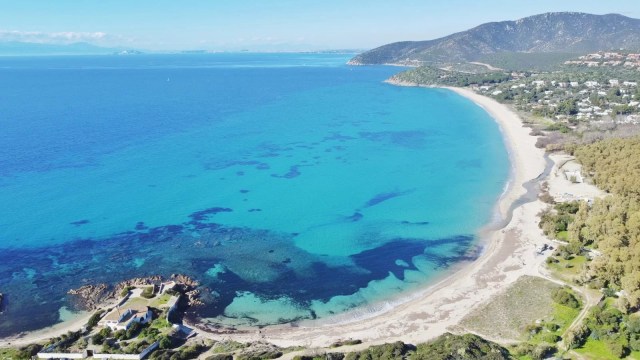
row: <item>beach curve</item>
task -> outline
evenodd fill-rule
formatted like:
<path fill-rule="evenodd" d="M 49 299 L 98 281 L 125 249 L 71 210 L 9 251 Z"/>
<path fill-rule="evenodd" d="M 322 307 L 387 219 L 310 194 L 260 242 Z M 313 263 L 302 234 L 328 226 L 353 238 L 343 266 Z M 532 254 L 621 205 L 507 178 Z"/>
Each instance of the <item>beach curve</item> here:
<path fill-rule="evenodd" d="M 477 260 L 464 264 L 435 284 L 408 296 L 408 300 L 374 314 L 346 321 L 335 322 L 273 325 L 260 329 L 243 329 L 237 333 L 218 334 L 204 331 L 203 336 L 217 340 L 230 339 L 237 341 L 266 341 L 281 346 L 304 346 L 308 348 L 327 346 L 338 340 L 359 339 L 365 343 L 361 347 L 395 341 L 418 343 L 427 341 L 449 331 L 455 331 L 456 325 L 469 313 L 524 275 L 539 276 L 539 269 L 544 260 L 544 256 L 538 256 L 535 249 L 547 240 L 537 225 L 537 215 L 543 207 L 542 202 L 537 201 L 524 204 L 514 209 L 511 219 L 507 225 L 498 229 L 482 230 L 480 234 L 484 249 Z M 467 89 L 450 87 L 444 88 L 468 99 L 487 112 L 499 125 L 511 162 L 511 173 L 508 187 L 497 202 L 496 210 L 503 219 L 514 202 L 527 192 L 523 185 L 543 174 L 545 167 L 544 151 L 535 146 L 536 137 L 529 135 L 529 129 L 524 127 L 520 117 L 503 104 Z M 394 85 L 405 86 L 416 86 L 412 84 L 389 82 Z"/>

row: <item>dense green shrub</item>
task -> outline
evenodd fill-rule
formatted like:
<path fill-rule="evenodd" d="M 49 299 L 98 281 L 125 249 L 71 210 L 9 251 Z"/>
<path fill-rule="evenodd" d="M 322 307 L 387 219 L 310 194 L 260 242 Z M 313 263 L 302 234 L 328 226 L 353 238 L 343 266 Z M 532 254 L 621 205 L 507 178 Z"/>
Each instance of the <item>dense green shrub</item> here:
<path fill-rule="evenodd" d="M 91 340 L 94 345 L 102 345 L 104 342 L 105 338 L 102 334 L 98 333 L 91 337 Z"/>
<path fill-rule="evenodd" d="M 446 333 L 430 343 L 418 345 L 416 352 L 410 355 L 410 359 L 415 360 L 453 360 L 462 359 L 469 360 L 473 359 L 494 360 L 503 360 L 510 359 L 508 351 L 504 348 L 497 344 L 484 339 L 474 334 L 456 335 Z"/>
<path fill-rule="evenodd" d="M 96 326 L 102 317 L 102 316 L 104 312 L 102 310 L 98 310 L 100 311 L 95 312 L 89 319 L 87 323 L 87 329 L 90 330 Z"/>
<path fill-rule="evenodd" d="M 125 334 L 125 338 L 127 339 L 131 339 L 136 336 L 141 329 L 142 329 L 143 325 L 138 322 L 133 322 L 126 331 Z"/>
<path fill-rule="evenodd" d="M 374 346 L 372 346 L 365 350 L 358 352 L 352 352 L 345 355 L 345 360 L 388 360 L 395 359 L 399 360 L 404 358 L 407 352 L 415 348 L 410 345 L 398 342 Z"/>
<path fill-rule="evenodd" d="M 30 344 L 24 347 L 23 347 L 18 350 L 17 355 L 20 359 L 30 359 L 34 356 L 36 356 L 38 352 L 42 350 L 43 346 L 38 344 Z"/>
<path fill-rule="evenodd" d="M 587 338 L 591 332 L 587 326 L 583 325 L 570 331 L 565 335 L 565 339 L 564 341 L 566 346 L 570 349 L 576 349 L 582 346 L 587 340 Z"/>
<path fill-rule="evenodd" d="M 168 349 L 172 347 L 172 342 L 170 338 L 166 335 L 161 335 L 158 340 L 160 349 Z"/>
<path fill-rule="evenodd" d="M 553 290 L 551 295 L 553 300 L 558 303 L 575 309 L 580 308 L 580 303 L 573 294 L 564 288 L 559 288 Z"/>
<path fill-rule="evenodd" d="M 205 358 L 205 360 L 233 360 L 233 355 L 229 354 L 214 354 L 216 355 L 212 355 Z"/>

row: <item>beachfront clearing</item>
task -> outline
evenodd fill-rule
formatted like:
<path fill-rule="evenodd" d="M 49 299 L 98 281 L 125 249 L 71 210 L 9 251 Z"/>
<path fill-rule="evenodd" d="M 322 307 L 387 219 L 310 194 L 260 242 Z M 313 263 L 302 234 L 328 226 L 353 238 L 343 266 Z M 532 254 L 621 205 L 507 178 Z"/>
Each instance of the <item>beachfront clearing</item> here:
<path fill-rule="evenodd" d="M 547 322 L 552 322 L 563 328 L 573 320 L 577 312 L 572 316 L 556 315 L 558 308 L 551 295 L 553 290 L 560 288 L 560 286 L 550 281 L 538 277 L 524 276 L 505 291 L 494 298 L 490 302 L 473 312 L 463 319 L 460 325 L 464 328 L 492 339 L 498 339 L 504 341 L 515 341 L 528 340 L 525 336 L 526 328 L 540 320 Z"/>

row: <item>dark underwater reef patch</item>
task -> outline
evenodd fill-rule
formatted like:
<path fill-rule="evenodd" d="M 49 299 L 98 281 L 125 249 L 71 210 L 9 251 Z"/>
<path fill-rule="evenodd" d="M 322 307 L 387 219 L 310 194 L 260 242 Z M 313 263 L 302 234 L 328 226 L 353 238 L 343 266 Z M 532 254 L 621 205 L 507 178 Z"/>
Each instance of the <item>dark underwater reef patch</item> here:
<path fill-rule="evenodd" d="M 228 168 L 235 166 L 252 167 L 259 170 L 264 170 L 270 168 L 269 164 L 262 162 L 253 160 L 245 161 L 224 161 L 211 160 L 204 162 L 203 166 L 207 170 L 220 170 Z"/>
<path fill-rule="evenodd" d="M 389 192 L 377 194 L 372 198 L 365 203 L 364 207 L 371 207 L 393 198 L 409 194 L 415 191 L 414 189 L 410 190 L 390 192 Z"/>
<path fill-rule="evenodd" d="M 399 146 L 414 149 L 423 147 L 426 143 L 428 135 L 425 131 L 417 130 L 411 131 L 391 131 L 369 132 L 360 132 L 359 135 L 361 138 L 376 142 L 384 142 L 393 144 Z"/>
<path fill-rule="evenodd" d="M 358 138 L 346 135 L 343 135 L 339 132 L 332 132 L 331 134 L 324 137 L 322 141 L 323 142 L 330 141 L 334 141 L 343 142 L 351 140 L 355 140 Z"/>
<path fill-rule="evenodd" d="M 84 225 L 90 223 L 90 220 L 86 219 L 81 220 L 75 221 L 70 223 L 70 225 L 79 226 Z"/>
<path fill-rule="evenodd" d="M 197 222 L 201 222 L 207 220 L 210 215 L 214 215 L 221 212 L 229 212 L 233 211 L 232 209 L 228 208 L 217 207 L 214 207 L 195 212 L 189 215 L 189 216 L 193 221 Z"/>
<path fill-rule="evenodd" d="M 404 268 L 415 269 L 411 258 L 420 255 L 432 260 L 434 268 L 444 268 L 456 262 L 473 258 L 467 253 L 473 237 L 464 236 L 438 240 L 395 239 L 377 248 L 351 256 L 351 265 L 329 265 L 332 259 L 308 253 L 293 245 L 295 234 L 281 233 L 257 229 L 227 227 L 209 221 L 215 214 L 233 210 L 222 207 L 213 207 L 192 213 L 189 222 L 149 228 L 141 221 L 131 230 L 100 239 L 81 239 L 65 243 L 34 248 L 19 248 L 3 249 L 0 253 L 0 288 L 5 295 L 4 313 L 0 315 L 0 337 L 49 326 L 57 322 L 60 307 L 67 306 L 73 309 L 73 303 L 66 294 L 69 289 L 96 283 L 114 284 L 135 277 L 155 275 L 169 276 L 173 273 L 183 273 L 201 281 L 205 306 L 192 308 L 191 317 L 214 317 L 222 315 L 237 293 L 249 291 L 264 299 L 276 299 L 286 296 L 303 308 L 316 299 L 326 301 L 337 295 L 351 295 L 372 281 L 385 278 L 390 272 L 400 279 L 404 278 Z M 218 263 L 227 270 L 212 277 L 204 274 Z M 438 251 L 439 246 L 446 246 L 454 251 Z M 406 267 L 397 264 L 397 260 L 410 265 Z"/>
<path fill-rule="evenodd" d="M 347 221 L 356 222 L 361 220 L 364 216 L 363 214 L 358 211 L 355 211 L 352 215 L 347 217 Z"/>
<path fill-rule="evenodd" d="M 301 173 L 299 170 L 300 167 L 306 165 L 292 165 L 294 166 L 290 166 L 289 171 L 284 174 L 281 175 L 277 174 L 271 174 L 272 177 L 290 179 L 292 179 L 301 175 Z"/>

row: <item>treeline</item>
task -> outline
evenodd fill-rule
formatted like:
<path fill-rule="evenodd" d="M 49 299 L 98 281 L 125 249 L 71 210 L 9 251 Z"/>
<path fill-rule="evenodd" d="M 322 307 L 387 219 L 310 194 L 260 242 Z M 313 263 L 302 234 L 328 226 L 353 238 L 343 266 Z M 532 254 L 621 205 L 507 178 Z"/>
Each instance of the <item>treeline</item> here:
<path fill-rule="evenodd" d="M 398 74 L 392 77 L 392 80 L 430 86 L 437 85 L 463 87 L 473 85 L 477 85 L 492 84 L 507 81 L 511 78 L 510 74 L 502 72 L 466 73 L 467 72 L 448 71 L 433 67 L 426 66 L 422 66 Z"/>
<path fill-rule="evenodd" d="M 623 139 L 610 139 L 587 145 L 570 146 L 567 150 L 574 155 L 597 186 L 612 194 L 602 199 L 596 199 L 591 207 L 584 202 L 567 225 L 569 243 L 580 245 L 571 247 L 575 249 L 590 246 L 598 250 L 600 254 L 589 263 L 585 275 L 585 281 L 597 288 L 608 288 L 615 291 L 624 290 L 624 310 L 637 310 L 640 306 L 640 136 Z"/>

